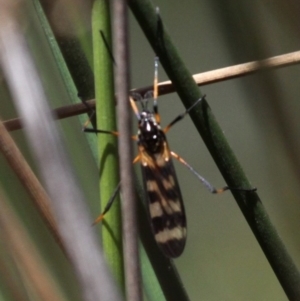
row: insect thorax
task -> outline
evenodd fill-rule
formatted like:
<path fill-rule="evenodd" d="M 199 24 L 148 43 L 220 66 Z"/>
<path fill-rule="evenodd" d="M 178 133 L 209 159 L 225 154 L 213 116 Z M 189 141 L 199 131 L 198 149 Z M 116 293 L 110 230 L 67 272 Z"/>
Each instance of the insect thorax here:
<path fill-rule="evenodd" d="M 138 144 L 144 146 L 145 150 L 150 153 L 158 153 L 162 151 L 163 147 L 163 142 L 166 140 L 164 132 L 161 129 L 155 118 L 154 114 L 148 111 L 142 111 L 140 116 L 139 125 L 138 123 L 139 128 L 138 135 Z"/>

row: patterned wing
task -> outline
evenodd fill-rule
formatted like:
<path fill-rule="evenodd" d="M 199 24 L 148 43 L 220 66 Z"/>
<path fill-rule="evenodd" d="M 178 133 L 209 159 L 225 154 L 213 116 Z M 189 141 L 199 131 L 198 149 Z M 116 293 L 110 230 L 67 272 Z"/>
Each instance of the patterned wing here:
<path fill-rule="evenodd" d="M 145 189 L 147 193 L 148 201 L 149 214 L 151 221 L 152 228 L 156 242 L 166 256 L 174 258 L 180 256 L 184 248 L 186 240 L 186 219 L 184 207 L 180 190 L 172 161 L 170 155 L 167 144 L 165 144 L 165 150 L 163 153 L 154 155 L 148 154 L 142 149 L 140 147 L 141 163 Z"/>

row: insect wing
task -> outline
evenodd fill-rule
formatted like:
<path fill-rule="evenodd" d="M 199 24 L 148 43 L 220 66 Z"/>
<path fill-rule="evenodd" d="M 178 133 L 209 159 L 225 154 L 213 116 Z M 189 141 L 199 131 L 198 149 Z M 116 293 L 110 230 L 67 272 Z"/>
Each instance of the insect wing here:
<path fill-rule="evenodd" d="M 149 214 L 151 221 L 152 230 L 154 234 L 155 240 L 166 256 L 174 258 L 180 256 L 184 248 L 186 240 L 186 219 L 184 207 L 180 190 L 171 157 L 166 161 L 162 154 L 148 155 L 142 155 L 141 164 L 145 189 L 147 193 Z"/>

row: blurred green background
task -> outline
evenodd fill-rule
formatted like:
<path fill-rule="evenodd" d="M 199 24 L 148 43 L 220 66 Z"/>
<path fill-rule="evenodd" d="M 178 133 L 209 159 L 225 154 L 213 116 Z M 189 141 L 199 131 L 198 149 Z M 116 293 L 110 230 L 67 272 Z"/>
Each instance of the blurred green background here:
<path fill-rule="evenodd" d="M 296 65 L 201 87 L 202 93 L 207 95 L 207 100 L 253 186 L 258 188 L 258 192 L 270 217 L 296 264 L 300 265 L 300 238 L 298 231 L 300 224 L 299 173 L 297 162 L 300 152 L 298 115 L 300 111 L 298 75 L 300 67 Z M 279 301 L 287 299 L 271 268 L 229 191 L 219 196 L 210 194 L 185 167 L 174 162 L 185 203 L 188 222 L 188 241 L 184 253 L 175 263 L 191 300 L 270 300 Z M 168 1 L 153 2 L 159 9 L 165 26 L 186 65 L 193 74 L 292 52 L 299 49 L 300 8 L 298 3 L 291 1 Z M 78 298 L 71 274 L 63 266 L 67 265 L 55 245 L 29 201 L 21 186 L 0 155 L 1 184 L 40 247 L 51 268 L 62 280 L 67 291 L 74 300 Z M 76 116 L 59 122 L 78 176 L 89 201 L 93 216 L 97 216 L 100 209 L 97 204 L 98 192 L 98 172 Z M 223 187 L 225 183 L 188 117 L 169 130 L 168 140 L 172 150 L 181 156 L 216 187 Z M 53 108 L 68 103 L 68 97 L 45 38 L 32 10 L 24 16 L 26 34 L 38 64 L 48 97 Z M 151 85 L 153 78 L 153 69 L 154 54 L 133 16 L 130 13 L 131 86 L 136 88 Z M 176 94 L 159 97 L 159 107 L 163 126 L 185 110 Z M 1 89 L 1 116 L 3 120 L 14 116 L 5 89 Z M 19 131 L 13 135 L 23 145 L 23 134 Z M 168 80 L 160 67 L 159 80 Z M 0 246 L 3 254 L 5 241 Z M 136 122 L 133 117 L 134 132 L 136 127 Z M 66 281 L 70 281 L 70 287 L 66 286 Z"/>

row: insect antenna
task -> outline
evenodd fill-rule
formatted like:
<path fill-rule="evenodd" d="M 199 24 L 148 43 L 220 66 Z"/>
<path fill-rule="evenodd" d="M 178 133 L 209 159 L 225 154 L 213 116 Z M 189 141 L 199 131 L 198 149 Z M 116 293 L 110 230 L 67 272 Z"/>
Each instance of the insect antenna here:
<path fill-rule="evenodd" d="M 158 75 L 159 57 L 157 56 L 155 56 L 154 65 L 154 75 L 153 92 L 153 112 L 154 112 L 157 123 L 160 124 L 160 116 L 158 110 L 158 101 L 157 103 L 158 95 Z M 159 11 L 158 12 L 159 14 Z"/>

